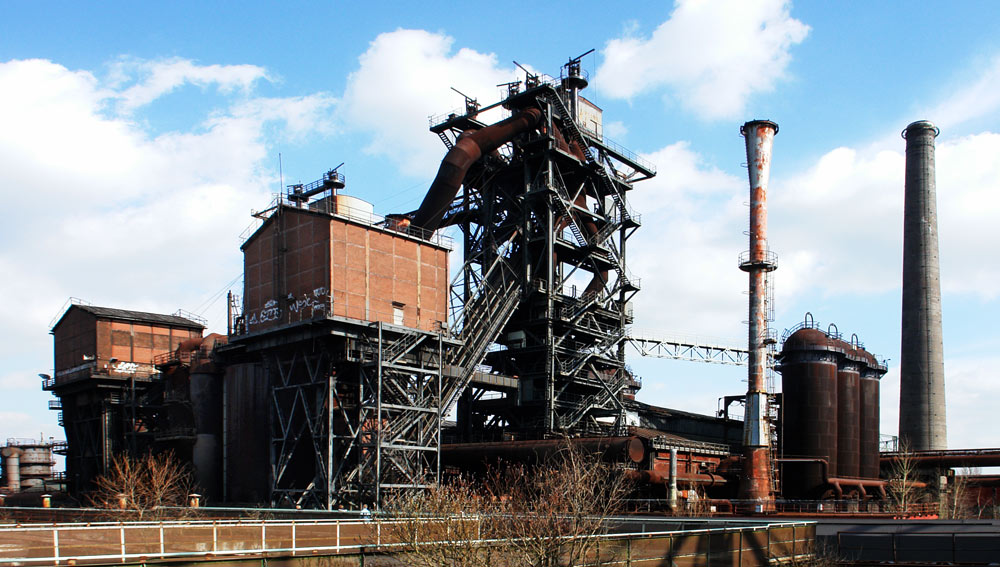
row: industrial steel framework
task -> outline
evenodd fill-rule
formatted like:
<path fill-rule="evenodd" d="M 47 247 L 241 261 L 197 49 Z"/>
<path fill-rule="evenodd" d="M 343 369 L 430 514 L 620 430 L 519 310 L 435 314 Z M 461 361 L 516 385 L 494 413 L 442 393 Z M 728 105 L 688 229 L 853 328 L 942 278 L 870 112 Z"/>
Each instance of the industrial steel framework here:
<path fill-rule="evenodd" d="M 342 505 L 351 507 L 382 502 L 389 493 L 402 489 L 422 488 L 438 480 L 441 421 L 442 363 L 446 340 L 443 334 L 376 322 L 370 323 L 333 316 L 232 341 L 237 348 L 251 355 L 244 361 L 259 360 L 268 374 L 271 392 L 269 489 L 272 505 L 332 509 Z"/>
<path fill-rule="evenodd" d="M 461 190 L 445 212 L 441 226 L 457 225 L 463 233 L 464 264 L 452 288 L 453 332 L 465 342 L 449 358 L 455 369 L 444 390 L 444 408 L 457 402 L 460 439 L 467 441 L 506 438 L 539 438 L 553 433 L 621 435 L 625 427 L 626 395 L 638 385 L 629 376 L 624 363 L 626 327 L 631 321 L 630 302 L 640 284 L 626 269 L 626 243 L 641 222 L 628 206 L 627 195 L 633 183 L 656 175 L 653 166 L 578 124 L 579 90 L 588 85 L 577 57 L 564 66 L 561 81 L 528 73 L 522 92 L 520 82 L 509 84 L 506 99 L 482 110 L 476 101 L 467 100 L 465 115 L 431 121 L 431 129 L 452 149 L 461 135 L 486 128 L 476 115 L 499 105 L 512 112 L 539 116 L 537 126 L 519 133 L 470 166 Z M 471 377 L 482 362 L 491 374 L 517 378 L 517 392 L 495 388 Z"/>
<path fill-rule="evenodd" d="M 91 364 L 87 367 L 92 370 L 71 380 L 59 382 L 49 377 L 43 378 L 43 389 L 52 391 L 59 399 L 49 402 L 49 409 L 59 410 L 58 423 L 64 427 L 69 448 L 66 452 L 68 479 L 74 491 L 89 490 L 94 480 L 106 472 L 115 454 L 124 453 L 136 456 L 151 448 L 162 418 L 163 385 L 156 376 L 115 376 L 96 370 L 96 365 Z"/>

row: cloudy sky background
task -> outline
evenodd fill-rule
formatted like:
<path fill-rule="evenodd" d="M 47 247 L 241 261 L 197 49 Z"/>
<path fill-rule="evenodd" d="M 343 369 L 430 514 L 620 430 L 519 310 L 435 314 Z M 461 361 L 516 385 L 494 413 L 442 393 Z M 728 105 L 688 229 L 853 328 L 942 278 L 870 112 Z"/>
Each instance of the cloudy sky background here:
<path fill-rule="evenodd" d="M 418 205 L 446 149 L 427 129 L 427 117 L 462 106 L 451 86 L 489 103 L 499 99 L 497 85 L 519 77 L 513 61 L 556 76 L 566 59 L 596 47 L 583 61 L 592 85 L 584 94 L 604 109 L 605 134 L 656 163 L 660 175 L 639 185 L 631 197 L 645 224 L 630 241 L 630 269 L 642 279 L 635 328 L 648 333 L 744 341 L 747 281 L 736 260 L 746 243 L 748 189 L 740 124 L 763 117 L 779 122 L 769 200 L 771 248 L 780 254 L 774 281 L 778 332 L 799 322 L 807 310 L 889 360 L 890 372 L 883 380 L 882 433 L 895 434 L 897 416 L 904 147 L 899 132 L 911 121 L 929 118 L 939 126 L 937 179 L 943 296 L 949 437 L 951 447 L 1000 446 L 989 426 L 1000 358 L 1000 255 L 1000 61 L 1000 6 L 987 2 L 864 5 L 759 1 L 680 1 L 672 4 L 581 2 L 541 7 L 525 1 L 454 10 L 448 3 L 388 3 L 374 7 L 305 3 L 245 3 L 234 9 L 206 8 L 201 3 L 8 4 L 0 28 L 0 185 L 5 213 L 0 236 L 0 437 L 64 437 L 37 376 L 52 369 L 51 323 L 71 295 L 98 305 L 170 313 L 180 308 L 208 317 L 211 331 L 225 331 L 225 293 L 241 284 L 240 234 L 251 224 L 250 210 L 265 208 L 283 181 L 308 183 L 343 161 L 350 194 L 372 202 L 380 213 L 409 211 Z M 745 369 L 631 357 L 630 363 L 644 379 L 642 401 L 711 414 L 719 397 L 745 390 Z"/>

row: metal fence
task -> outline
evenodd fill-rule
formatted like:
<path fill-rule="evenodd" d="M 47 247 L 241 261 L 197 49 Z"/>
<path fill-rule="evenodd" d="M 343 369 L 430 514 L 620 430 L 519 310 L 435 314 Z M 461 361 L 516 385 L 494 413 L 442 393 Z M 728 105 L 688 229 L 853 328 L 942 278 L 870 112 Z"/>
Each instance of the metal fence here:
<path fill-rule="evenodd" d="M 1000 559 L 1000 535 L 996 532 L 940 532 L 892 533 L 852 532 L 848 531 L 837 534 L 837 557 L 843 561 L 851 561 L 905 563 L 994 564 Z"/>
<path fill-rule="evenodd" d="M 370 555 L 405 551 L 405 545 L 391 541 L 392 524 L 403 520 L 299 520 L 225 521 L 208 521 L 14 525 L 0 528 L 0 565 L 72 565 L 128 563 L 184 558 L 196 560 L 203 559 L 316 555 Z M 683 524 L 653 520 L 624 520 L 615 524 L 618 532 L 596 536 L 598 553 L 609 565 L 722 565 L 745 566 L 809 559 L 814 556 L 815 524 L 808 522 L 784 522 L 780 523 L 687 521 Z M 505 545 L 510 542 L 480 540 L 472 543 L 480 545 Z M 682 529 L 699 525 L 716 526 L 705 529 Z M 647 532 L 668 526 L 675 529 Z M 471 521 L 467 517 L 446 521 Z"/>

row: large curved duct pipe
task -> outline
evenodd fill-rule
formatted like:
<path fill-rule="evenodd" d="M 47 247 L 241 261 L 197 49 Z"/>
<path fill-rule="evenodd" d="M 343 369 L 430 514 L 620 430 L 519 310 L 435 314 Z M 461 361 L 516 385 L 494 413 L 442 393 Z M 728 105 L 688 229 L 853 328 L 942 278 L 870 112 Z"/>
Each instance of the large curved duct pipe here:
<path fill-rule="evenodd" d="M 441 458 L 443 463 L 464 467 L 475 467 L 483 463 L 492 463 L 498 461 L 529 463 L 543 463 L 565 451 L 570 446 L 586 454 L 595 454 L 607 462 L 639 464 L 646 458 L 645 446 L 639 437 L 601 437 L 596 438 L 553 439 L 500 442 L 450 444 L 441 445 Z"/>
<path fill-rule="evenodd" d="M 703 487 L 713 487 L 727 485 L 730 481 L 722 476 L 705 471 L 707 472 L 683 473 L 678 473 L 675 478 L 677 482 L 692 485 L 696 484 Z M 631 470 L 626 472 L 626 477 L 635 482 L 643 484 L 651 484 L 665 486 L 669 492 L 672 484 L 671 475 L 667 472 L 655 470 Z"/>
<path fill-rule="evenodd" d="M 520 112 L 509 118 L 460 138 L 442 161 L 439 170 L 418 210 L 411 221 L 411 225 L 427 231 L 432 232 L 438 228 L 450 204 L 457 194 L 471 165 L 484 155 L 492 152 L 515 136 L 532 128 L 540 121 L 542 113 L 539 109 L 531 108 Z"/>

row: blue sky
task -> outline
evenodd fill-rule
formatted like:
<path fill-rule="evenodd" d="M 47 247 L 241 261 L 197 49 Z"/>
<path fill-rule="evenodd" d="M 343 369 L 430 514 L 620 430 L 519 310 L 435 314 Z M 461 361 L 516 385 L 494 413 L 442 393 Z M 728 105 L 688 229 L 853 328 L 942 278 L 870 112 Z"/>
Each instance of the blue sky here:
<path fill-rule="evenodd" d="M 63 436 L 36 375 L 52 368 L 50 322 L 70 295 L 101 305 L 169 313 L 181 308 L 207 316 L 213 330 L 225 330 L 223 293 L 240 274 L 239 235 L 279 189 L 278 154 L 282 155 L 284 182 L 311 181 L 343 161 L 348 193 L 372 202 L 380 213 L 408 211 L 418 205 L 445 150 L 427 128 L 427 117 L 462 105 L 452 86 L 487 103 L 498 99 L 496 84 L 515 78 L 514 60 L 551 75 L 569 58 L 595 48 L 583 61 L 592 85 L 583 94 L 604 108 L 605 134 L 656 163 L 660 174 L 632 193 L 645 224 L 630 242 L 630 269 L 642 278 L 635 328 L 652 333 L 722 338 L 738 343 L 745 334 L 747 277 L 736 266 L 746 240 L 748 190 L 739 125 L 752 118 L 778 121 L 770 195 L 770 246 L 781 256 L 774 276 L 778 332 L 799 322 L 805 312 L 859 337 L 871 351 L 889 359 L 890 371 L 883 382 L 883 433 L 895 433 L 898 395 L 903 165 L 901 131 L 911 121 L 927 118 L 938 123 L 938 182 L 949 436 L 952 447 L 1000 446 L 988 426 L 1000 357 L 1000 261 L 994 250 L 1000 230 L 1000 6 L 992 2 L 854 3 L 688 2 L 617 2 L 452 4 L 440 2 L 330 3 L 4 3 L 0 29 L 0 184 L 7 212 L 0 232 L 0 436 Z M 640 400 L 710 414 L 719 397 L 745 390 L 745 369 L 630 357 L 630 363 L 645 380 Z"/>

